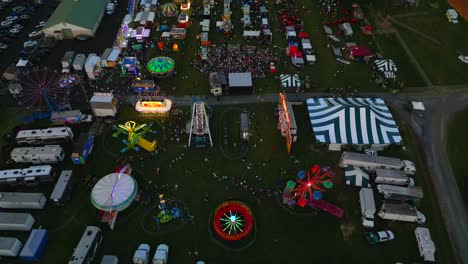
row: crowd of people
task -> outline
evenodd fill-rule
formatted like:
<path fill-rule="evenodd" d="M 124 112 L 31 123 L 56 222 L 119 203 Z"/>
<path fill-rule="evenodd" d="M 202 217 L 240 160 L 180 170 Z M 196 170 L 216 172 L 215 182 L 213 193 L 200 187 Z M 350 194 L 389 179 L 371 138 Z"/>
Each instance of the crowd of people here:
<path fill-rule="evenodd" d="M 277 63 L 279 59 L 271 49 L 258 49 L 252 46 L 245 46 L 241 47 L 228 45 L 228 47 L 222 44 L 214 45 L 210 48 L 208 58 L 206 61 L 201 61 L 197 59 L 191 62 L 192 66 L 198 70 L 203 74 L 207 76 L 212 72 L 222 72 L 227 75 L 230 73 L 241 72 L 251 72 L 253 78 L 266 78 L 266 71 L 268 71 L 270 63 Z"/>

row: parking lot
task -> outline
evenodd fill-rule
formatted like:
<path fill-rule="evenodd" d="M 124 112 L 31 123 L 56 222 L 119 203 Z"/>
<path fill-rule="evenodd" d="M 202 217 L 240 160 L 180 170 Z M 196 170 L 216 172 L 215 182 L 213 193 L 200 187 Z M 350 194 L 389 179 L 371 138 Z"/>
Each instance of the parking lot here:
<path fill-rule="evenodd" d="M 0 70 L 3 72 L 11 63 L 16 63 L 20 56 L 22 50 L 24 55 L 26 52 L 24 45 L 25 42 L 31 39 L 30 34 L 35 31 L 39 31 L 42 27 L 38 24 L 44 24 L 55 8 L 59 4 L 55 0 L 44 2 L 41 0 L 22 0 L 18 1 L 4 0 L 0 4 L 0 19 L 1 23 L 0 34 L 0 45 L 2 57 L 2 61 L 0 64 Z M 39 38 L 40 34 L 35 35 L 31 34 L 32 38 Z M 46 55 L 46 49 L 42 50 L 43 56 Z"/>

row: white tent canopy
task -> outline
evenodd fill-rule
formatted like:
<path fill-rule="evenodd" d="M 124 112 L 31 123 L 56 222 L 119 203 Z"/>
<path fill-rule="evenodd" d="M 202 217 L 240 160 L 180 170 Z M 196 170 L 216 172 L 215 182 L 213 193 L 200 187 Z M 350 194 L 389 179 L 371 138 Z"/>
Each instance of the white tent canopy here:
<path fill-rule="evenodd" d="M 374 63 L 376 70 L 383 74 L 384 74 L 385 78 L 390 79 L 395 79 L 396 77 L 397 67 L 393 61 L 394 60 L 388 59 L 379 59 L 381 60 L 376 60 Z"/>
<path fill-rule="evenodd" d="M 298 74 L 281 74 L 280 76 L 281 84 L 283 88 L 297 88 L 301 87 L 301 82 Z"/>

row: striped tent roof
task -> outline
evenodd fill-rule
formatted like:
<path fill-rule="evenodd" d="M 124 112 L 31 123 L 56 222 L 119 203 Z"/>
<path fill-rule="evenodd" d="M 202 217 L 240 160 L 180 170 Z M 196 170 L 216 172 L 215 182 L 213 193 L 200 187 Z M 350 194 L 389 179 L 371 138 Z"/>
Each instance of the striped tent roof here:
<path fill-rule="evenodd" d="M 353 166 L 346 166 L 345 169 L 345 176 L 346 184 L 349 185 L 354 186 L 371 187 L 370 183 L 370 179 L 368 174 L 362 171 L 359 167 Z"/>
<path fill-rule="evenodd" d="M 399 132 L 397 125 L 393 118 L 391 113 L 383 100 L 379 98 L 375 99 L 367 98 L 311 98 L 307 100 L 307 105 L 311 124 L 317 141 L 330 144 L 384 144 L 401 143 L 402 139 Z"/>

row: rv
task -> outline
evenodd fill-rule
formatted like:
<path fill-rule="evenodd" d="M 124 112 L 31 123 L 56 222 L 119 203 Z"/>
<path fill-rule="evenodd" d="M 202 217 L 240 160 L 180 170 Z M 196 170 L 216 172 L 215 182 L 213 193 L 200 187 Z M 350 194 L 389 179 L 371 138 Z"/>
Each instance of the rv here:
<path fill-rule="evenodd" d="M 133 258 L 133 264 L 148 264 L 150 250 L 150 246 L 147 244 L 140 244 L 140 245 L 138 248 L 135 252 Z"/>
<path fill-rule="evenodd" d="M 377 189 L 379 193 L 383 195 L 385 199 L 395 200 L 402 201 L 417 201 L 423 198 L 423 192 L 421 187 L 405 187 L 380 184 L 382 185 L 377 185 Z"/>
<path fill-rule="evenodd" d="M 16 137 L 16 142 L 21 145 L 22 144 L 27 144 L 34 145 L 51 143 L 68 142 L 73 141 L 73 133 L 70 127 L 63 126 L 65 127 L 55 127 L 43 129 L 23 130 L 19 131 Z"/>
<path fill-rule="evenodd" d="M 0 237 L 0 256 L 13 257 L 17 257 L 23 245 L 22 244 L 17 238 L 7 237 Z"/>
<path fill-rule="evenodd" d="M 415 234 L 420 254 L 424 259 L 424 261 L 429 262 L 435 262 L 435 256 L 434 256 L 436 249 L 433 241 L 432 241 L 430 233 L 428 228 L 418 227 L 416 228 L 415 229 Z"/>
<path fill-rule="evenodd" d="M 9 209 L 43 209 L 47 199 L 42 193 L 31 193 L 9 192 L 0 192 L 0 208 Z"/>
<path fill-rule="evenodd" d="M 30 231 L 35 221 L 31 214 L 27 213 L 18 213 L 0 212 L 0 230 L 3 231 Z"/>
<path fill-rule="evenodd" d="M 363 227 L 372 228 L 374 227 L 374 217 L 376 210 L 374 198 L 373 194 L 373 190 L 369 188 L 362 188 L 359 192 L 359 196 L 361 211 L 362 216 L 361 217 Z"/>
<path fill-rule="evenodd" d="M 0 171 L 0 184 L 5 184 L 16 185 L 20 184 L 31 185 L 35 185 L 40 182 L 52 181 L 55 174 L 55 172 L 50 165 L 41 165 L 37 166 L 31 166 L 27 168 L 21 169 L 14 169 L 4 170 Z"/>
<path fill-rule="evenodd" d="M 53 202 L 57 205 L 64 205 L 64 202 L 69 199 L 69 195 L 71 192 L 71 186 L 72 170 L 63 170 L 50 196 L 50 200 L 55 201 Z"/>
<path fill-rule="evenodd" d="M 414 186 L 414 180 L 411 178 L 407 176 L 405 172 L 400 170 L 386 169 L 376 169 L 375 172 L 376 177 L 375 178 L 374 182 L 377 184 L 385 184 L 403 186 Z"/>
<path fill-rule="evenodd" d="M 71 258 L 67 264 L 87 264 L 91 263 L 95 256 L 95 254 L 102 240 L 102 236 L 100 228 L 93 226 L 87 226 L 87 227 L 80 240 Z"/>
<path fill-rule="evenodd" d="M 48 145 L 40 147 L 23 147 L 15 148 L 11 151 L 10 155 L 11 159 L 17 163 L 25 163 L 42 164 L 57 163 L 63 161 L 65 154 L 63 148 L 58 145 Z"/>
<path fill-rule="evenodd" d="M 74 59 L 75 57 L 75 52 L 71 51 L 66 51 L 64 55 L 61 62 L 62 64 L 62 73 L 69 73 Z"/>
<path fill-rule="evenodd" d="M 404 203 L 398 204 L 394 204 L 383 202 L 381 209 L 377 214 L 383 219 L 397 221 L 412 222 L 416 223 L 421 224 L 425 223 L 426 217 L 413 206 Z"/>
<path fill-rule="evenodd" d="M 389 169 L 396 170 L 400 170 L 404 171 L 408 175 L 415 175 L 416 170 L 414 163 L 410 161 L 406 160 L 401 160 L 397 158 L 386 157 L 382 156 L 374 156 L 358 153 L 345 151 L 342 155 L 339 165 L 343 168 L 347 166 L 355 166 L 363 168 L 369 171 L 374 171 L 379 168 Z"/>

